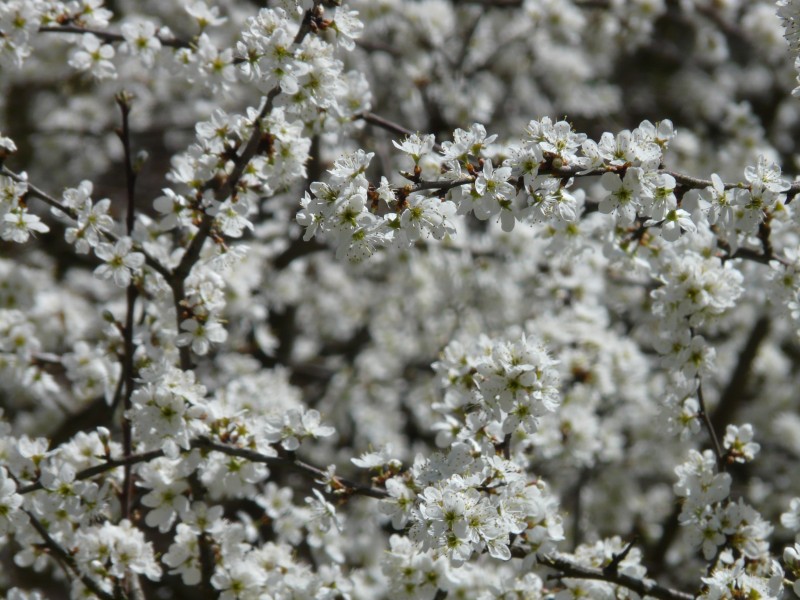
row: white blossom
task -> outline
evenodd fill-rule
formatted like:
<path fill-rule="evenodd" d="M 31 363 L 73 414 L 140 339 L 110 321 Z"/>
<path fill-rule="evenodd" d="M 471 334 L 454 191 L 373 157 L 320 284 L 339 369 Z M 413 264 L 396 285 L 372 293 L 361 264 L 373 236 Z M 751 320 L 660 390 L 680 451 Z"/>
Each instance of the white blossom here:
<path fill-rule="evenodd" d="M 113 278 L 116 285 L 120 287 L 125 287 L 130 284 L 132 271 L 138 270 L 144 263 L 145 258 L 143 253 L 132 251 L 133 243 L 129 237 L 123 237 L 114 244 L 103 242 L 98 244 L 94 250 L 98 258 L 105 261 L 105 264 L 101 265 L 95 269 L 95 274 L 99 277 L 105 279 Z"/>

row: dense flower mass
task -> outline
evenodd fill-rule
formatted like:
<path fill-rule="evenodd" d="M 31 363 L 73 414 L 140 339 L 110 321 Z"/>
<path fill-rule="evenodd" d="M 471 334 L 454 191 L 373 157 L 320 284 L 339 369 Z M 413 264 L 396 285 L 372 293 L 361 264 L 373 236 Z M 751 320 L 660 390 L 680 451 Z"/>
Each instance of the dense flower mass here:
<path fill-rule="evenodd" d="M 1 0 L 0 5 L 0 384 L 0 595 L 7 598 L 437 599 L 761 599 L 800 597 L 800 319 L 799 102 L 800 2 L 793 0 L 457 0 L 124 0 Z"/>

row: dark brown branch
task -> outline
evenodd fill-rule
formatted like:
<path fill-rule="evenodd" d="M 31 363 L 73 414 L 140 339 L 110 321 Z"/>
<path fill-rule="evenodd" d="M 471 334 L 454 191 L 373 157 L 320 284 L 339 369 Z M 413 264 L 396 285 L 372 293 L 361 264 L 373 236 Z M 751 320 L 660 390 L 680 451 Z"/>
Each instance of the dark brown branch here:
<path fill-rule="evenodd" d="M 17 182 L 25 182 L 28 189 L 28 195 L 39 199 L 49 206 L 56 209 L 74 221 L 78 221 L 78 216 L 76 212 L 59 201 L 51 195 L 3 166 L 1 173 L 6 176 Z M 143 248 L 135 246 L 136 251 L 141 252 L 145 257 L 145 261 L 147 265 L 167 279 L 171 274 L 170 270 L 149 254 Z M 110 232 L 103 231 L 101 233 L 105 239 L 113 243 L 118 241 L 118 237 Z"/>
<path fill-rule="evenodd" d="M 500 8 L 504 9 L 513 8 L 520 8 L 523 4 L 523 0 L 460 0 L 460 4 L 473 4 L 491 8 Z M 574 5 L 580 8 L 593 9 L 606 9 L 610 7 L 610 0 L 573 0 Z"/>
<path fill-rule="evenodd" d="M 461 4 L 473 4 L 493 8 L 520 8 L 523 4 L 523 0 L 462 0 Z"/>
<path fill-rule="evenodd" d="M 176 323 L 179 331 L 182 318 L 182 313 L 184 309 L 185 289 L 184 278 L 172 275 L 168 280 L 173 296 L 173 303 L 176 313 Z M 189 370 L 193 367 L 190 348 L 188 345 L 178 347 L 180 368 L 185 371 Z"/>
<path fill-rule="evenodd" d="M 661 527 L 661 534 L 655 543 L 646 549 L 646 562 L 651 573 L 658 574 L 665 569 L 665 558 L 676 537 L 680 529 L 679 516 L 682 511 L 682 507 L 680 503 L 676 503 L 670 513 L 663 521 Z"/>
<path fill-rule="evenodd" d="M 39 33 L 56 33 L 79 34 L 91 34 L 107 43 L 120 42 L 125 42 L 125 36 L 112 32 L 81 27 L 73 25 L 63 25 L 61 26 L 43 26 L 38 29 Z M 162 46 L 177 48 L 187 48 L 192 47 L 190 43 L 186 41 L 174 38 L 164 38 L 160 36 L 156 36 Z"/>
<path fill-rule="evenodd" d="M 320 478 L 327 478 L 328 474 L 324 470 L 295 458 L 273 457 L 267 456 L 251 450 L 229 446 L 201 438 L 192 442 L 192 447 L 220 452 L 230 456 L 236 456 L 247 460 L 272 466 L 288 467 L 305 475 Z M 348 495 L 360 495 L 380 499 L 389 498 L 389 493 L 382 489 L 364 485 L 336 476 L 335 481 L 345 488 Z"/>
<path fill-rule="evenodd" d="M 191 441 L 191 448 L 214 451 L 270 466 L 289 468 L 304 475 L 316 478 L 322 478 L 328 476 L 325 470 L 305 462 L 295 457 L 267 456 L 256 451 L 227 445 L 204 438 L 200 438 Z M 75 480 L 84 480 L 101 474 L 118 467 L 131 466 L 136 464 L 153 460 L 164 456 L 163 450 L 155 450 L 143 454 L 133 455 L 120 459 L 111 459 L 99 465 L 82 470 L 75 475 Z M 384 489 L 365 485 L 337 476 L 334 480 L 350 495 L 359 495 L 382 499 L 390 496 Z M 44 488 L 39 481 L 17 489 L 18 494 L 27 494 Z"/>
<path fill-rule="evenodd" d="M 414 184 L 411 191 L 433 190 L 446 191 L 458 187 L 474 183 L 475 179 L 471 177 L 469 178 L 465 178 L 453 181 L 452 180 L 432 181 L 420 181 Z"/>
<path fill-rule="evenodd" d="M 714 411 L 710 418 L 711 426 L 717 431 L 723 431 L 727 424 L 731 423 L 733 417 L 746 399 L 745 392 L 747 382 L 754 362 L 761 345 L 768 335 L 770 328 L 770 320 L 765 316 L 761 316 L 753 327 L 738 357 L 738 361 Z"/>
<path fill-rule="evenodd" d="M 264 118 L 270 114 L 275 100 L 281 92 L 280 86 L 275 86 L 266 96 L 262 107 L 253 123 L 253 130 L 242 151 L 233 160 L 233 168 L 223 183 L 219 185 L 213 179 L 205 183 L 203 190 L 214 190 L 215 198 L 222 201 L 233 194 L 249 162 L 257 154 L 262 137 L 261 124 Z M 195 234 L 180 262 L 167 279 L 173 292 L 178 330 L 180 330 L 181 314 L 185 298 L 184 281 L 199 258 L 203 245 L 212 232 L 214 217 L 205 213 Z M 294 45 L 299 44 L 312 29 L 312 21 L 318 13 L 320 1 L 316 1 L 314 6 L 307 11 L 294 39 Z M 192 367 L 191 358 L 188 347 L 181 347 L 180 352 L 181 369 L 187 370 Z"/>
<path fill-rule="evenodd" d="M 363 120 L 370 124 L 383 129 L 406 137 L 415 134 L 415 132 L 376 114 L 369 112 L 363 112 L 353 117 L 354 120 Z M 441 151 L 441 146 L 435 143 L 434 147 L 437 151 Z"/>
<path fill-rule="evenodd" d="M 628 555 L 634 546 L 636 540 L 635 538 L 627 544 L 625 548 L 618 553 L 613 553 L 611 562 L 603 567 L 604 574 L 616 574 L 622 562 Z"/>
<path fill-rule="evenodd" d="M 559 556 L 537 556 L 537 562 L 558 571 L 564 576 L 573 578 L 606 581 L 626 588 L 636 592 L 642 596 L 649 596 L 663 600 L 691 600 L 695 597 L 689 593 L 659 585 L 656 581 L 648 579 L 641 579 L 615 571 L 607 572 L 603 569 L 584 566 L 574 563 L 567 559 Z"/>
<path fill-rule="evenodd" d="M 85 587 L 98 597 L 104 600 L 115 600 L 114 596 L 103 591 L 96 582 L 81 572 L 73 557 L 54 540 L 40 521 L 29 511 L 25 511 L 29 518 L 31 524 L 40 536 L 51 553 L 62 565 L 64 569 L 72 572 L 81 582 Z"/>
<path fill-rule="evenodd" d="M 135 281 L 132 277 L 126 289 L 126 316 L 123 331 L 123 348 L 121 381 L 125 382 L 123 386 L 118 387 L 118 392 L 123 392 L 116 397 L 112 406 L 116 407 L 121 397 L 123 406 L 122 421 L 123 453 L 126 458 L 133 454 L 132 425 L 128 416 L 131 406 L 131 399 L 134 389 L 134 353 L 135 349 L 133 341 L 134 329 L 134 313 L 137 296 L 137 289 Z M 123 91 L 116 95 L 116 101 L 121 111 L 122 125 L 118 133 L 123 146 L 125 167 L 127 199 L 126 224 L 127 236 L 132 234 L 135 221 L 135 195 L 136 173 L 133 166 L 133 158 L 131 150 L 129 120 L 132 97 L 129 93 Z M 125 464 L 121 502 L 121 511 L 123 518 L 130 518 L 131 500 L 133 496 L 133 484 L 131 466 Z"/>
<path fill-rule="evenodd" d="M 728 258 L 735 259 L 739 258 L 767 265 L 774 260 L 779 262 L 785 266 L 788 266 L 788 261 L 784 258 L 779 257 L 772 255 L 767 255 L 761 254 L 751 249 L 745 248 L 740 248 Z"/>
<path fill-rule="evenodd" d="M 91 478 L 117 468 L 149 461 L 164 456 L 163 450 L 156 450 L 120 459 L 109 459 L 101 464 L 86 468 L 76 473 L 75 480 L 83 480 Z M 28 494 L 44 488 L 38 480 L 37 482 L 21 487 L 16 492 L 20 494 Z"/>
<path fill-rule="evenodd" d="M 724 453 L 707 410 L 702 388 L 702 384 L 698 377 L 698 384 L 697 393 L 699 408 L 699 416 L 707 431 L 711 440 L 713 449 L 716 457 L 719 470 L 724 472 L 726 465 L 724 457 Z"/>
<path fill-rule="evenodd" d="M 675 172 L 666 170 L 659 170 L 660 173 L 668 174 L 674 177 L 677 183 L 688 189 L 702 189 L 713 186 L 713 182 L 709 180 L 698 178 Z M 800 181 L 795 181 L 791 183 L 789 190 L 785 192 L 788 198 L 790 198 L 800 193 Z M 724 189 L 749 189 L 751 185 L 741 182 L 723 183 Z"/>
<path fill-rule="evenodd" d="M 402 53 L 399 49 L 389 44 L 383 42 L 361 39 L 356 40 L 357 46 L 368 52 L 384 52 L 396 57 L 401 57 Z"/>
<path fill-rule="evenodd" d="M 32 184 L 26 179 L 4 167 L 2 167 L 2 174 L 19 183 L 25 183 L 27 186 L 27 194 L 41 200 L 49 206 L 58 210 L 66 215 L 74 221 L 78 221 L 78 216 L 76 212 L 64 205 L 48 193 Z"/>
<path fill-rule="evenodd" d="M 380 128 L 403 136 L 407 136 L 417 133 L 397 123 L 370 112 L 364 112 L 352 117 L 356 120 L 360 119 Z M 540 172 L 564 178 L 594 176 L 603 174 L 607 169 L 599 168 L 585 173 L 581 167 L 573 166 L 562 168 L 548 168 L 540 167 Z M 661 168 L 658 173 L 668 174 L 675 178 L 675 182 L 688 189 L 703 189 L 713 186 L 712 180 L 698 178 Z M 749 184 L 735 182 L 723 184 L 725 189 L 749 189 Z M 794 181 L 786 194 L 791 197 L 800 193 L 800 181 Z M 433 149 L 441 152 L 441 146 L 436 144 Z M 491 4 L 493 0 L 486 0 Z"/>

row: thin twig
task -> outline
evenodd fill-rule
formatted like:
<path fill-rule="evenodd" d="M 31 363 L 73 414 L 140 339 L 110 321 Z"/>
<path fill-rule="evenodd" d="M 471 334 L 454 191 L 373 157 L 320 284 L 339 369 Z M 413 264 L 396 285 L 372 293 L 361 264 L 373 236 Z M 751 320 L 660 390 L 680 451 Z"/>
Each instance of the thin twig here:
<path fill-rule="evenodd" d="M 403 126 L 383 117 L 367 111 L 354 115 L 353 120 L 363 120 L 372 125 L 383 129 L 390 132 L 406 137 L 417 133 Z M 440 144 L 435 143 L 433 149 L 439 152 L 443 150 Z"/>
<path fill-rule="evenodd" d="M 713 424 L 707 411 L 702 388 L 702 383 L 698 377 L 698 386 L 697 393 L 699 408 L 699 415 L 711 439 L 719 470 L 722 471 L 726 470 L 726 465 L 724 457 L 724 453 L 720 444 Z"/>
<path fill-rule="evenodd" d="M 200 438 L 192 442 L 192 447 L 216 451 L 231 456 L 236 456 L 254 462 L 275 466 L 287 467 L 304 474 L 318 478 L 327 478 L 328 474 L 325 470 L 295 458 L 290 458 L 267 456 L 255 451 L 217 443 L 205 438 Z M 346 489 L 347 495 L 360 495 L 380 499 L 389 497 L 388 493 L 383 489 L 365 485 L 340 477 L 336 476 L 335 481 Z"/>
<path fill-rule="evenodd" d="M 28 195 L 37 198 L 49 206 L 56 209 L 72 220 L 78 222 L 78 214 L 72 209 L 65 205 L 42 189 L 36 186 L 18 174 L 3 166 L 1 174 L 8 177 L 17 182 L 23 182 L 27 185 Z M 145 257 L 145 263 L 155 271 L 162 275 L 165 279 L 170 276 L 171 271 L 152 256 L 142 247 L 135 243 L 134 246 L 135 250 L 142 253 Z M 116 235 L 111 232 L 101 230 L 100 234 L 109 242 L 114 243 L 119 239 Z"/>

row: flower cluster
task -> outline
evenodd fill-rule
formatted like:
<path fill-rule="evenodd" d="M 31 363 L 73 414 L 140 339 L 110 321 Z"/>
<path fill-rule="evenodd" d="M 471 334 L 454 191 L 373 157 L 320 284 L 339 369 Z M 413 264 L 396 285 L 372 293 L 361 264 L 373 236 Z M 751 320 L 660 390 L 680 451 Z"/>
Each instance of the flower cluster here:
<path fill-rule="evenodd" d="M 574 182 L 572 175 L 606 170 L 601 182 L 611 194 L 598 205 L 603 213 L 615 212 L 621 225 L 630 225 L 638 213 L 649 218 L 645 225 L 657 228 L 668 241 L 675 241 L 683 231 L 694 232 L 696 228 L 687 211 L 679 208 L 673 192 L 676 182 L 671 176 L 658 173 L 663 152 L 674 135 L 671 121 L 663 121 L 656 125 L 646 121 L 632 132 L 624 131 L 615 138 L 608 132 L 597 143 L 574 131 L 569 123 L 545 118 L 528 123 L 524 144 L 503 149 L 492 146 L 498 136 L 488 134 L 483 126 L 476 123 L 469 130 L 455 129 L 453 141 L 443 142 L 439 154 L 432 152 L 435 138 L 413 135 L 394 145 L 414 162 L 414 173 L 405 174 L 413 183 L 394 190 L 384 178 L 378 186 L 371 186 L 364 177 L 360 179 L 355 201 L 347 200 L 347 215 L 353 214 L 348 236 L 335 236 L 340 255 L 348 255 L 351 260 L 363 260 L 381 246 L 407 247 L 419 239 L 423 230 L 436 240 L 454 234 L 453 212 L 463 215 L 472 213 L 480 220 L 497 218 L 506 232 L 512 231 L 517 222 L 547 222 L 552 227 L 577 222 L 582 212 L 583 190 L 570 189 Z M 335 168 L 331 173 L 331 183 L 312 190 L 315 197 L 305 196 L 297 221 L 306 228 L 306 240 L 320 231 L 335 231 L 341 227 L 342 216 L 331 213 L 331 205 L 341 197 L 340 185 L 348 179 Z M 372 155 L 341 160 L 363 160 L 361 171 L 366 171 Z M 510 156 L 494 166 L 490 155 Z M 375 218 L 384 210 L 383 219 Z"/>
<path fill-rule="evenodd" d="M 716 472 L 716 460 L 711 451 L 701 454 L 691 450 L 688 461 L 676 468 L 679 480 L 675 485 L 675 492 L 684 499 L 679 521 L 688 528 L 692 544 L 701 547 L 706 560 L 719 559 L 722 565 L 731 565 L 736 557 L 743 556 L 748 560 L 748 573 L 756 578 L 761 577 L 768 580 L 772 575 L 773 564 L 769 557 L 768 539 L 773 527 L 754 509 L 740 498 L 737 503 L 729 500 L 731 479 L 729 474 Z M 711 590 L 714 583 L 707 581 Z"/>
<path fill-rule="evenodd" d="M 418 458 L 409 470 L 387 480 L 386 487 L 390 497 L 382 502 L 381 511 L 390 516 L 394 527 L 410 526 L 409 537 L 424 551 L 432 551 L 431 558 L 446 556 L 454 566 L 459 566 L 476 554 L 484 552 L 499 560 L 510 560 L 513 551 L 521 551 L 533 559 L 537 552 L 545 553 L 553 551 L 556 543 L 564 537 L 561 521 L 555 511 L 557 503 L 543 481 L 528 482 L 523 471 L 514 463 L 495 455 L 480 454 L 474 457 L 466 444 L 456 443 L 444 454 L 435 455 L 430 459 Z"/>
<path fill-rule="evenodd" d="M 505 435 L 513 433 L 520 426 L 529 433 L 536 432 L 540 416 L 555 410 L 559 404 L 558 373 L 555 368 L 556 363 L 540 343 L 522 333 L 516 341 L 492 340 L 480 338 L 467 347 L 455 341 L 444 349 L 441 360 L 433 365 L 445 389 L 444 402 L 438 409 L 447 419 L 435 427 L 440 430 L 439 445 L 447 445 L 454 439 L 479 439 L 484 435 L 488 443 L 500 443 Z M 462 420 L 458 436 L 453 427 L 455 420 Z"/>
<path fill-rule="evenodd" d="M 4 176 L 0 176 L 0 225 L 0 238 L 5 241 L 10 241 L 18 243 L 25 243 L 32 235 L 49 231 L 49 227 L 41 221 L 39 216 L 29 211 L 23 199 L 28 192 L 27 179 L 23 173 L 21 177 L 14 179 Z M 0 152 L 12 152 L 16 150 L 14 143 L 7 138 L 0 137 L 0 147 Z"/>
<path fill-rule="evenodd" d="M 363 599 L 436 598 L 567 600 L 582 598 L 777 598 L 800 594 L 800 421 L 796 391 L 800 383 L 800 240 L 796 140 L 800 133 L 790 56 L 797 54 L 797 3 L 791 0 L 585 2 L 580 0 L 278 0 L 270 2 L 47 0 L 0 1 L 0 535 L 0 596 L 17 599 L 63 594 L 84 598 L 182 597 Z"/>

